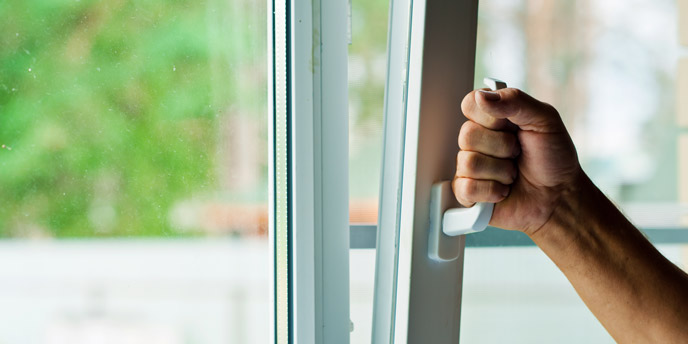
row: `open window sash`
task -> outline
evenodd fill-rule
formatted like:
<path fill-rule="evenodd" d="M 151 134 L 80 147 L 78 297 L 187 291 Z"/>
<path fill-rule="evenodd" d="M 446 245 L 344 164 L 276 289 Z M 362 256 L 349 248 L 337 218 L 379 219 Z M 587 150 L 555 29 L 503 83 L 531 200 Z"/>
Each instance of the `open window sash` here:
<path fill-rule="evenodd" d="M 388 76 L 385 95 L 384 152 L 381 186 L 372 343 L 458 343 L 459 339 L 464 237 L 448 238 L 457 241 L 458 257 L 451 261 L 437 262 L 428 256 L 428 233 L 430 213 L 430 193 L 433 184 L 443 180 L 451 180 L 455 170 L 455 157 L 458 151 L 457 136 L 464 118 L 461 114 L 460 104 L 464 95 L 471 91 L 473 87 L 478 0 L 441 1 L 437 0 L 391 0 L 388 46 Z"/>

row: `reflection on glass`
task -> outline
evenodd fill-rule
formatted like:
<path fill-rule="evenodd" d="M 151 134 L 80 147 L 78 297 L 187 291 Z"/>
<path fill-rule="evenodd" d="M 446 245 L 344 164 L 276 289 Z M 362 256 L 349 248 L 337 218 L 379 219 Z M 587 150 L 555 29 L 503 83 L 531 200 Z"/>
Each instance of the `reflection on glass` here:
<path fill-rule="evenodd" d="M 246 0 L 168 1 L 61 1 L 31 0 L 5 2 L 0 7 L 4 17 L 0 24 L 0 181 L 0 281 L 0 343 L 121 343 L 202 343 L 255 342 L 267 340 L 265 326 L 269 303 L 267 232 L 266 42 L 265 3 Z"/>

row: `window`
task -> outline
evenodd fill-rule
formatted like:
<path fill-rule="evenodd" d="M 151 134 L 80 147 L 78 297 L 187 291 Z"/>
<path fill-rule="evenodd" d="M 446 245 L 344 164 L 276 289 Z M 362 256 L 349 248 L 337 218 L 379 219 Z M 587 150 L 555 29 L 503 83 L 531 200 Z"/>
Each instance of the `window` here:
<path fill-rule="evenodd" d="M 241 0 L 220 1 L 82 1 L 62 2 L 35 0 L 2 3 L 0 70 L 0 230 L 0 343 L 121 343 L 228 343 L 267 342 L 265 327 L 270 301 L 267 199 L 267 63 L 266 2 Z"/>
<path fill-rule="evenodd" d="M 491 0 L 443 1 L 373 0 L 333 1 L 95 1 L 57 2 L 31 0 L 0 5 L 6 15 L 0 25 L 0 192 L 0 343 L 82 343 L 105 342 L 162 343 L 347 342 L 515 342 L 603 342 L 611 340 L 552 263 L 522 234 L 493 229 L 454 240 L 460 257 L 442 266 L 427 259 L 427 222 L 431 184 L 452 177 L 460 98 L 486 76 L 498 77 L 558 107 L 572 133 L 585 169 L 673 262 L 686 269 L 688 233 L 688 105 L 679 95 L 688 90 L 686 7 L 674 0 L 624 2 Z M 548 325 L 532 328 L 534 318 Z"/>

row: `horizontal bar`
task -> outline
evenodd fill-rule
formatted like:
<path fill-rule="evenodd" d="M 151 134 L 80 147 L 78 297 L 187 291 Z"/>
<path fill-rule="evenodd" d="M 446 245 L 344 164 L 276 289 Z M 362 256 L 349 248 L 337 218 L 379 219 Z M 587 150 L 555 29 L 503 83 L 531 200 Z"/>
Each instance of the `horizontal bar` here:
<path fill-rule="evenodd" d="M 485 231 L 477 233 L 470 234 L 466 236 L 466 247 L 504 247 L 535 246 L 532 240 L 522 232 L 505 230 L 493 227 L 488 227 Z M 688 228 L 646 228 L 641 230 L 653 244 L 688 244 Z M 373 249 L 376 247 L 377 225 L 350 225 L 350 249 Z"/>
<path fill-rule="evenodd" d="M 350 225 L 350 249 L 376 249 L 377 232 L 377 226 L 374 224 L 370 225 Z"/>
<path fill-rule="evenodd" d="M 485 231 L 478 233 L 471 234 L 466 237 L 466 247 L 488 247 L 511 246 L 535 246 L 532 240 L 522 232 L 505 230 L 493 227 L 489 227 Z M 688 228 L 646 228 L 641 230 L 650 241 L 654 244 L 683 244 L 688 243 Z"/>
<path fill-rule="evenodd" d="M 683 244 L 688 243 L 688 228 L 668 228 L 664 229 L 658 228 L 653 229 L 641 229 L 652 243 L 657 244 Z"/>
<path fill-rule="evenodd" d="M 471 234 L 466 236 L 466 247 L 485 247 L 514 246 L 535 246 L 534 242 L 523 232 L 506 230 L 490 226 L 485 231 Z"/>

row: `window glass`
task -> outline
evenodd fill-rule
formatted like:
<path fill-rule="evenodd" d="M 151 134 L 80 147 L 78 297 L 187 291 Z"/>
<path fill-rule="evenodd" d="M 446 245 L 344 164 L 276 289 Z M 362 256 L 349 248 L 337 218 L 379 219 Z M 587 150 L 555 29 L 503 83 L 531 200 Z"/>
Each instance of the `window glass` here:
<path fill-rule="evenodd" d="M 265 325 L 269 314 L 269 258 L 267 242 L 267 65 L 266 2 L 239 0 L 219 1 L 63 1 L 27 0 L 2 2 L 0 12 L 0 120 L 0 343 L 247 343 L 268 341 Z"/>
<path fill-rule="evenodd" d="M 348 50 L 349 106 L 349 128 L 350 216 L 350 223 L 377 224 L 378 204 L 382 158 L 384 92 L 387 68 L 387 41 L 389 0 L 353 0 L 351 4 L 351 43 Z M 353 327 L 350 338 L 350 343 L 369 343 L 371 339 L 375 264 L 375 249 L 356 249 L 350 251 L 350 298 L 351 302 L 350 315 Z"/>
<path fill-rule="evenodd" d="M 620 205 L 634 211 L 639 203 L 677 203 L 679 178 L 678 165 L 677 152 L 679 131 L 675 104 L 679 45 L 678 41 L 676 0 L 646 1 L 573 1 L 487 0 L 480 3 L 476 69 L 476 87 L 482 87 L 482 76 L 492 76 L 505 80 L 511 86 L 520 88 L 537 98 L 553 105 L 559 110 L 575 142 L 583 168 L 598 186 Z M 644 218 L 648 225 L 652 225 L 653 219 Z M 674 226 L 680 225 L 677 215 Z"/>
<path fill-rule="evenodd" d="M 351 27 L 351 42 L 348 53 L 349 105 L 349 117 L 350 133 L 349 137 L 350 205 L 350 220 L 354 223 L 377 223 L 377 216 L 382 152 L 384 92 L 387 68 L 387 33 L 389 4 L 389 0 L 376 0 L 370 1 L 354 0 L 352 4 Z"/>
<path fill-rule="evenodd" d="M 538 247 L 523 247 L 468 248 L 465 253 L 460 342 L 465 344 L 480 343 L 490 344 L 495 343 L 615 343 L 612 338 L 580 299 L 566 278 Z M 679 245 L 659 245 L 659 249 L 667 258 L 686 270 L 688 266 L 685 261 L 685 250 Z"/>
<path fill-rule="evenodd" d="M 680 136 L 686 133 L 676 123 L 682 115 L 676 105 L 676 89 L 681 77 L 677 70 L 681 50 L 678 38 L 676 0 L 651 1 L 647 0 L 626 1 L 480 0 L 476 64 L 476 88 L 482 87 L 483 76 L 497 77 L 557 107 L 575 141 L 583 168 L 598 186 L 617 203 L 638 226 L 645 229 L 686 228 L 684 199 L 679 192 L 688 174 L 680 172 Z M 521 343 L 544 342 L 571 343 L 614 343 L 612 339 L 585 306 L 562 274 L 536 246 L 524 247 L 468 248 L 465 254 L 461 336 L 462 343 Z M 679 244 L 659 246 L 660 251 L 685 271 L 688 267 L 688 251 Z"/>

